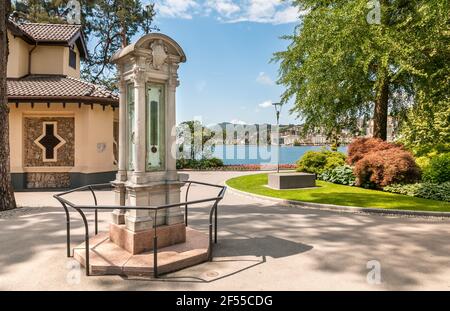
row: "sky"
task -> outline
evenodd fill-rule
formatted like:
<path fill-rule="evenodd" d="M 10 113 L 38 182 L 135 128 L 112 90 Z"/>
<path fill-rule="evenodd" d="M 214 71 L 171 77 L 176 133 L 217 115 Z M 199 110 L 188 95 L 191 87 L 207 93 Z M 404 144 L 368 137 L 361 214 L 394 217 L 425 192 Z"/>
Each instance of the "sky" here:
<path fill-rule="evenodd" d="M 223 122 L 244 123 L 275 123 L 275 113 L 271 102 L 278 102 L 283 91 L 283 87 L 276 84 L 278 73 L 278 64 L 270 62 L 274 52 L 285 50 L 289 42 L 279 37 L 292 34 L 299 21 L 299 11 L 288 2 L 276 0 L 156 0 L 157 15 L 154 23 L 162 32 L 177 41 L 186 53 L 187 62 L 181 65 L 179 71 L 180 86 L 177 91 L 177 122 L 198 119 L 207 125 Z M 280 123 L 298 123 L 297 119 L 289 114 L 289 105 L 283 107 Z"/>

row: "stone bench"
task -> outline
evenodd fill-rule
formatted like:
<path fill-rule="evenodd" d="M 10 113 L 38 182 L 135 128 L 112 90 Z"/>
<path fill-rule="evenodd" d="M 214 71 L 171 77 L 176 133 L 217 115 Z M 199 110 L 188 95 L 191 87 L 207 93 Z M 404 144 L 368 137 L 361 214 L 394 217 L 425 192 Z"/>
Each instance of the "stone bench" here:
<path fill-rule="evenodd" d="M 316 187 L 316 178 L 315 174 L 303 173 L 274 173 L 268 175 L 268 187 L 276 189 L 288 189 L 307 188 Z"/>

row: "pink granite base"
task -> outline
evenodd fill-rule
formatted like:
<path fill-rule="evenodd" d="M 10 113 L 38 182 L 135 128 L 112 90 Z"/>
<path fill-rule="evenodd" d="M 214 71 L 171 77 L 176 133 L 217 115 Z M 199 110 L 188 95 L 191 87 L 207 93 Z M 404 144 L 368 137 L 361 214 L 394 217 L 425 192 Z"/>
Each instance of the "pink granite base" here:
<path fill-rule="evenodd" d="M 149 251 L 139 254 L 133 254 L 118 246 L 110 240 L 107 233 L 103 233 L 94 237 L 89 240 L 90 251 L 89 256 L 90 261 L 89 270 L 92 275 L 114 275 L 137 276 L 153 276 L 153 252 Z M 158 250 L 158 274 L 171 272 L 202 263 L 208 260 L 209 250 L 209 240 L 207 235 L 191 228 L 186 228 L 186 242 L 160 248 Z M 85 267 L 85 246 L 84 243 L 74 249 L 74 258 Z"/>
<path fill-rule="evenodd" d="M 129 230 L 123 225 L 119 225 L 111 223 L 110 226 L 110 232 L 109 237 L 111 241 L 132 254 L 139 254 L 153 249 L 153 245 L 154 229 L 150 229 L 137 232 L 133 232 Z M 185 242 L 186 240 L 186 227 L 184 223 L 179 223 L 181 224 L 168 225 L 157 227 L 158 247 L 160 248 Z"/>

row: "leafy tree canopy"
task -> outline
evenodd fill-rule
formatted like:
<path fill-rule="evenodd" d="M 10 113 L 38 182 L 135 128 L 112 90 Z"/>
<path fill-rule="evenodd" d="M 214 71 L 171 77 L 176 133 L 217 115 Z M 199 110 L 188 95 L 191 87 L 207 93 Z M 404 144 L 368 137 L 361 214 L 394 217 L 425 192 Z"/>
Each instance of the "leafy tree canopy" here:
<path fill-rule="evenodd" d="M 89 49 L 89 56 L 83 63 L 81 74 L 83 78 L 93 83 L 100 84 L 112 90 L 116 89 L 115 80 L 115 66 L 109 62 L 112 55 L 118 50 L 128 44 L 133 36 L 141 31 L 147 33 L 157 28 L 152 26 L 152 22 L 155 15 L 154 4 L 143 7 L 141 0 L 78 0 L 81 5 L 81 21 L 85 35 L 87 36 Z M 68 11 L 67 5 L 70 0 L 22 0 L 16 2 L 14 8 L 20 18 L 27 21 L 34 22 L 65 23 Z"/>
<path fill-rule="evenodd" d="M 421 92 L 419 95 L 419 101 L 409 111 L 406 122 L 404 122 L 400 133 L 400 141 L 417 156 L 426 156 L 430 157 L 441 153 L 450 152 L 450 101 L 446 100 L 439 101 L 438 103 L 433 103 L 423 98 L 425 94 Z"/>
<path fill-rule="evenodd" d="M 357 130 L 357 121 L 363 118 L 375 118 L 376 136 L 385 139 L 385 134 L 388 113 L 403 118 L 408 108 L 417 101 L 417 94 L 419 89 L 431 103 L 438 104 L 444 98 L 448 98 L 449 72 L 449 1 L 433 0 L 426 1 L 414 0 L 391 0 L 371 1 L 363 0 L 296 0 L 295 5 L 309 13 L 304 16 L 294 35 L 284 37 L 292 42 L 286 50 L 275 54 L 274 60 L 280 61 L 280 76 L 279 83 L 286 86 L 283 102 L 293 99 L 295 104 L 291 112 L 297 114 L 305 123 L 304 132 L 311 132 L 320 127 L 331 137 L 345 128 L 353 130 Z M 380 17 L 377 22 L 377 2 Z"/>

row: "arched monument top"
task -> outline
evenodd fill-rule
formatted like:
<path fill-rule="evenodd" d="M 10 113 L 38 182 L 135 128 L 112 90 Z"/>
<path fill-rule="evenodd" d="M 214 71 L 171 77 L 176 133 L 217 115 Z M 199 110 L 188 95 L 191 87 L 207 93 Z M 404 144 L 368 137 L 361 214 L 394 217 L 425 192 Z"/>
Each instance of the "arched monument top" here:
<path fill-rule="evenodd" d="M 115 53 L 111 58 L 111 62 L 116 63 L 123 59 L 127 56 L 131 56 L 140 52 L 151 51 L 157 48 L 163 47 L 168 54 L 177 56 L 180 58 L 180 62 L 186 62 L 186 56 L 183 50 L 177 42 L 168 36 L 161 33 L 150 33 L 142 37 L 134 43 L 129 45 Z"/>

